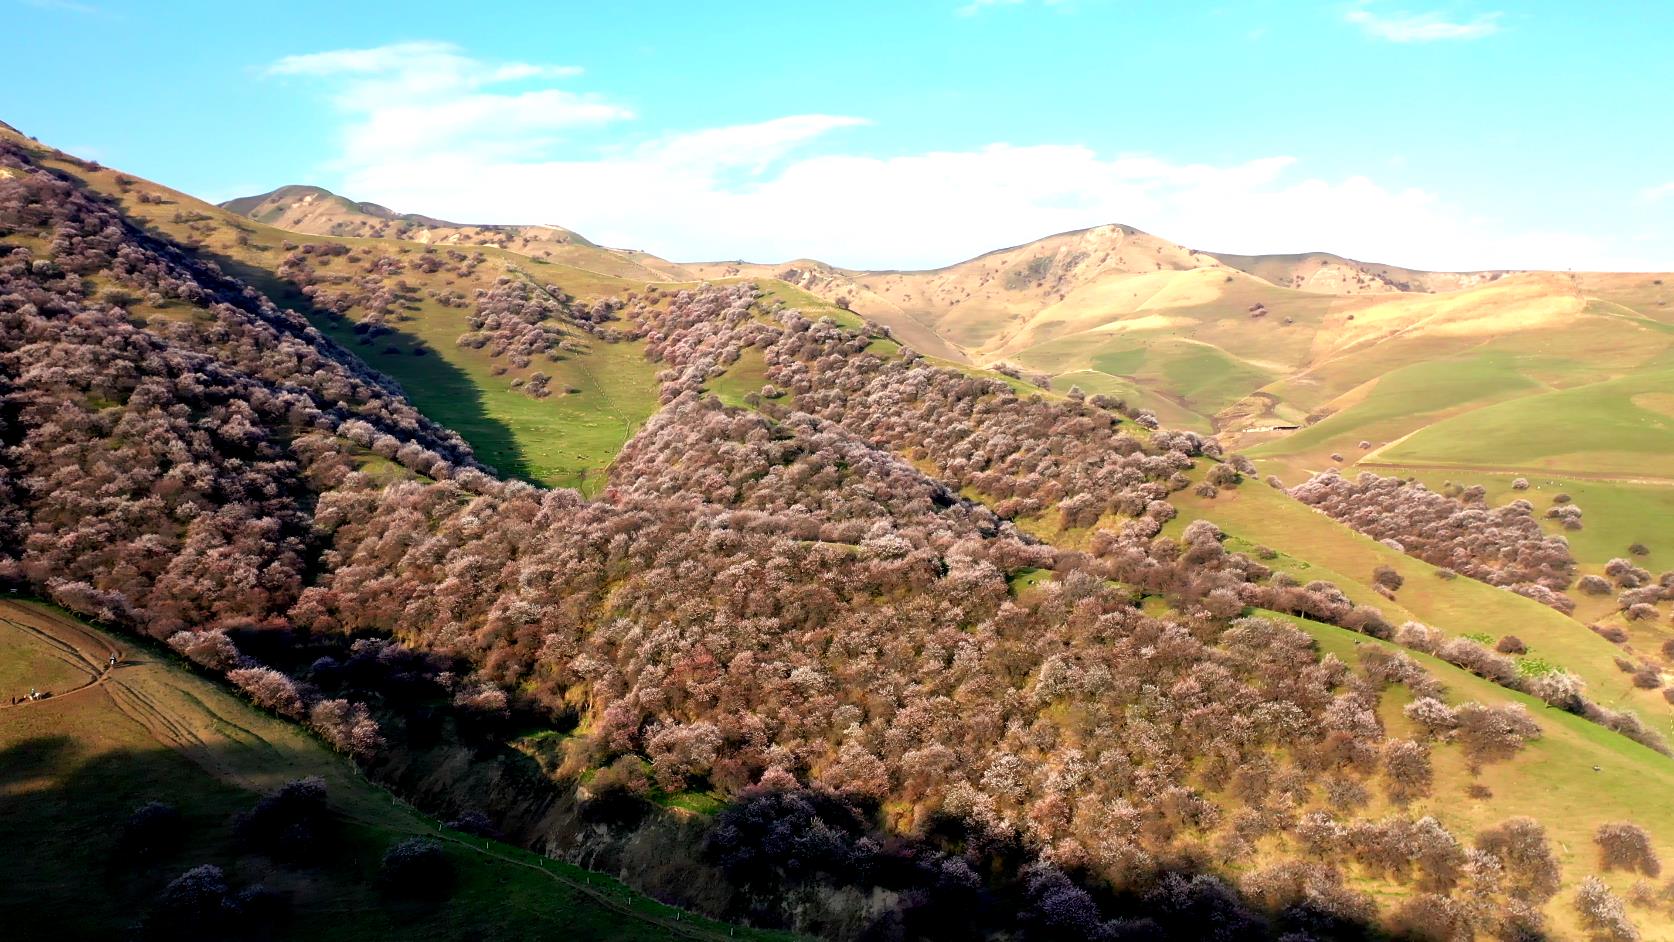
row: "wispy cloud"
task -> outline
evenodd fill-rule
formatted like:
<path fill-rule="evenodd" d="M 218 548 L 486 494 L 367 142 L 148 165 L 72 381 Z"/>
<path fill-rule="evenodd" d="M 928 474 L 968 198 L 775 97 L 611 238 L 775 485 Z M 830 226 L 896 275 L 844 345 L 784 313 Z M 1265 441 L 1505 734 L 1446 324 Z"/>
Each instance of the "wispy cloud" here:
<path fill-rule="evenodd" d="M 550 86 L 550 81 L 577 76 L 583 71 L 576 66 L 487 61 L 468 56 L 451 43 L 422 41 L 286 56 L 266 67 L 266 75 L 328 82 L 334 104 L 346 115 L 344 164 L 352 167 L 402 150 L 465 149 L 502 156 L 534 156 L 553 141 L 553 134 L 565 129 L 633 118 L 631 110 L 589 95 Z"/>
<path fill-rule="evenodd" d="M 301 75 L 320 76 L 348 74 L 411 73 L 433 73 L 442 82 L 478 85 L 531 77 L 564 77 L 578 75 L 582 70 L 575 66 L 537 65 L 517 62 L 496 64 L 486 63 L 465 55 L 454 44 L 434 41 L 413 41 L 359 49 L 345 49 L 282 57 L 265 69 L 269 75 Z"/>
<path fill-rule="evenodd" d="M 1019 5 L 1030 2 L 1032 0 L 972 0 L 957 9 L 957 13 L 962 16 L 971 16 L 993 8 Z M 1044 6 L 1067 6 L 1074 0 L 1039 0 Z"/>
<path fill-rule="evenodd" d="M 1499 31 L 1500 12 L 1484 13 L 1468 20 L 1454 20 L 1439 12 L 1411 13 L 1403 10 L 1382 15 L 1370 9 L 1368 4 L 1362 2 L 1344 13 L 1344 20 L 1356 25 L 1369 36 L 1398 43 L 1419 43 L 1440 41 L 1477 39 L 1492 35 Z"/>
<path fill-rule="evenodd" d="M 1641 191 L 1641 196 L 1648 201 L 1659 201 L 1666 198 L 1674 197 L 1674 181 L 1665 183 L 1647 188 Z"/>

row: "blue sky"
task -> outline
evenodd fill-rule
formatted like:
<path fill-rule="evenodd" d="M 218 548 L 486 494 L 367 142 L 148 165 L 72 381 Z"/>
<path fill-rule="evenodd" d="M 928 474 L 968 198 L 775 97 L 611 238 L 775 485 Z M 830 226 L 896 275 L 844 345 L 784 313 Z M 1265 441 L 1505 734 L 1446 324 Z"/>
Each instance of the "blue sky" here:
<path fill-rule="evenodd" d="M 1198 248 L 1251 253 L 1320 250 L 1420 267 L 1674 268 L 1674 4 L 1416 0 L 1199 4 L 1137 0 L 944 0 L 824 3 L 356 3 L 142 4 L 100 0 L 0 0 L 8 39 L 0 118 L 45 141 L 207 198 L 222 199 L 304 181 L 406 210 L 477 222 L 547 222 L 677 259 L 814 257 L 856 267 L 930 267 L 1065 229 L 1121 221 Z"/>

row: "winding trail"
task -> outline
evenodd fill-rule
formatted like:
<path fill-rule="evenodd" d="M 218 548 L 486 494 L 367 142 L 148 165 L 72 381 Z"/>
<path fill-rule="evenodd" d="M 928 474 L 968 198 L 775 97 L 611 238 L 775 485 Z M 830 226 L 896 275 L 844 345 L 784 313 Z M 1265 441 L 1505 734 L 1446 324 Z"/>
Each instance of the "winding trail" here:
<path fill-rule="evenodd" d="M 23 634 L 43 646 L 52 657 L 87 675 L 87 680 L 80 685 L 59 691 L 48 691 L 49 695 L 36 700 L 22 699 L 16 702 L 0 702 L 0 709 L 11 709 L 40 704 L 58 700 L 105 684 L 115 669 L 110 662 L 111 657 L 119 655 L 118 649 L 100 636 L 60 619 L 40 614 L 38 625 L 6 616 L 0 616 L 0 623 Z M 18 609 L 8 606 L 6 610 L 17 613 Z"/>

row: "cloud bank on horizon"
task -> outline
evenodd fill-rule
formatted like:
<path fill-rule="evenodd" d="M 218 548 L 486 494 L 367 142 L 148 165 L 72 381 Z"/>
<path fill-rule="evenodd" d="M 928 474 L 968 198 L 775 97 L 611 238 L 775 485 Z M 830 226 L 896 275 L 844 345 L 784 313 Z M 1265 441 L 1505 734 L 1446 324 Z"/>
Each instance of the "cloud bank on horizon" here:
<path fill-rule="evenodd" d="M 792 114 L 761 121 L 656 134 L 638 144 L 577 153 L 566 135 L 586 128 L 639 127 L 640 115 L 604 94 L 570 90 L 582 70 L 570 66 L 484 60 L 448 42 L 425 41 L 289 55 L 267 66 L 266 75 L 323 95 L 340 127 L 336 153 L 323 168 L 334 190 L 408 211 L 486 223 L 551 223 L 574 229 L 597 241 L 687 261 L 733 258 L 774 262 L 807 256 L 854 268 L 931 268 L 1060 231 L 1119 221 L 1198 249 L 1249 254 L 1326 250 L 1352 257 L 1429 269 L 1544 268 L 1651 268 L 1627 242 L 1553 228 L 1544 232 L 1516 228 L 1421 188 L 1385 186 L 1371 173 L 1330 178 L 1310 173 L 1305 161 L 1287 154 L 1255 154 L 1234 162 L 1180 162 L 1142 153 L 1101 153 L 1076 141 L 996 142 L 970 148 L 876 155 L 845 146 L 845 132 L 871 124 L 864 115 Z M 1398 43 L 1477 39 L 1498 30 L 1498 13 L 1458 23 L 1432 14 L 1374 14 L 1362 4 L 1349 8 L 1343 18 L 1376 38 Z"/>

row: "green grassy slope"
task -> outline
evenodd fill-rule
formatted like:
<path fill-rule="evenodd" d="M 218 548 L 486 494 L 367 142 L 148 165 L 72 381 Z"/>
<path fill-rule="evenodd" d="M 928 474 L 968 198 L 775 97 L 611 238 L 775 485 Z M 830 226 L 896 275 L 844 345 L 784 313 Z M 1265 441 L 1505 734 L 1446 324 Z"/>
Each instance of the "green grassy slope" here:
<path fill-rule="evenodd" d="M 0 634 L 0 675 L 9 690 L 24 676 L 45 676 L 64 656 L 48 636 L 79 637 L 97 666 L 110 646 L 124 650 L 125 663 L 93 686 L 0 711 L 0 845 L 15 852 L 0 894 L 5 923 L 52 935 L 81 938 L 124 936 L 169 879 L 202 862 L 221 865 L 236 886 L 260 883 L 290 896 L 294 913 L 281 937 L 304 939 L 658 939 L 785 938 L 696 919 L 634 893 L 612 879 L 495 842 L 448 831 L 362 778 L 347 760 L 327 750 L 297 727 L 256 710 L 226 690 L 179 667 L 168 657 L 72 622 L 56 609 L 0 600 L 0 618 L 32 627 Z M 236 846 L 229 821 L 263 793 L 289 780 L 310 775 L 323 777 L 342 835 L 335 851 L 314 868 L 284 866 Z M 414 834 L 440 838 L 459 876 L 452 898 L 429 905 L 388 902 L 374 888 L 380 859 L 391 842 Z M 140 860 L 117 852 L 120 825 L 137 804 L 165 800 L 183 813 L 183 847 L 154 860 Z"/>
<path fill-rule="evenodd" d="M 1509 464 L 1493 447 L 1525 437 L 1548 438 L 1554 423 L 1546 420 L 1546 405 L 1536 405 L 1533 398 L 1564 391 L 1575 397 L 1583 387 L 1610 381 L 1651 377 L 1668 369 L 1669 335 L 1660 327 L 1601 314 L 1595 301 L 1554 321 L 1519 327 L 1518 317 L 1507 317 L 1504 330 L 1459 336 L 1445 329 L 1404 331 L 1334 354 L 1303 371 L 1277 381 L 1262 391 L 1305 410 L 1314 418 L 1305 429 L 1279 437 L 1240 445 L 1294 482 L 1303 471 L 1323 467 L 1332 453 L 1354 456 L 1362 439 L 1389 451 L 1373 460 L 1385 460 L 1423 440 L 1427 451 L 1443 451 L 1438 463 L 1469 464 L 1452 453 L 1460 442 L 1489 468 Z M 1619 429 L 1605 429 L 1583 448 L 1608 447 Z M 1472 437 L 1484 425 L 1496 429 L 1500 437 L 1489 443 Z M 1432 426 L 1447 425 L 1430 439 Z M 1467 321 L 1464 325 L 1478 331 L 1482 324 Z"/>
<path fill-rule="evenodd" d="M 766 373 L 767 365 L 760 350 L 752 347 L 745 350 L 736 362 L 729 366 L 723 374 L 709 381 L 704 390 L 715 395 L 725 404 L 732 407 L 747 408 L 744 397 L 751 394 L 758 394 L 768 382 Z"/>
<path fill-rule="evenodd" d="M 1530 816 L 1544 823 L 1565 874 L 1566 886 L 1599 871 L 1591 831 L 1601 822 L 1631 820 L 1646 828 L 1659 848 L 1674 847 L 1674 808 L 1663 802 L 1647 802 L 1646 795 L 1674 791 L 1674 761 L 1580 718 L 1549 707 L 1524 694 L 1508 691 L 1430 655 L 1407 651 L 1448 688 L 1448 702 L 1521 703 L 1534 715 L 1543 733 L 1512 761 L 1485 767 L 1478 777 L 1472 777 L 1455 745 L 1438 746 L 1432 754 L 1437 787 L 1433 795 L 1412 804 L 1409 813 L 1433 815 L 1455 833 L 1472 834 L 1514 816 Z M 1361 652 L 1375 646 L 1393 650 L 1397 646 L 1329 625 L 1264 612 L 1268 617 L 1285 618 L 1313 636 L 1321 650 L 1355 666 Z M 1412 696 L 1402 688 L 1391 688 L 1379 713 L 1391 737 L 1414 736 L 1417 729 L 1399 712 Z M 1565 897 L 1558 897 L 1545 910 L 1561 938 L 1581 937 Z M 1674 939 L 1674 925 L 1641 910 L 1632 913 L 1647 939 Z M 1634 878 L 1618 872 L 1605 878 L 1625 898 Z M 1465 786 L 1473 782 L 1487 787 L 1488 795 L 1472 795 Z"/>
<path fill-rule="evenodd" d="M 284 305 L 308 314 L 312 323 L 399 383 L 416 406 L 428 416 L 462 434 L 484 462 L 507 474 L 551 486 L 572 486 L 595 492 L 619 448 L 657 407 L 655 367 L 644 359 L 640 344 L 604 342 L 576 330 L 569 331 L 585 350 L 555 363 L 540 357 L 523 369 L 457 344 L 470 310 L 441 305 L 429 292 L 461 294 L 468 299 L 503 276 L 554 285 L 578 299 L 618 296 L 645 285 L 588 269 L 524 256 L 491 246 L 457 247 L 484 258 L 469 274 L 460 274 L 451 266 L 429 274 L 408 264 L 400 274 L 379 279 L 387 286 L 402 280 L 415 289 L 417 310 L 403 310 L 388 323 L 395 331 L 363 345 L 350 328 L 367 313 L 352 307 L 343 321 L 315 312 L 310 299 L 276 273 L 291 244 L 341 244 L 370 258 L 385 256 L 410 264 L 426 246 L 396 240 L 296 234 L 271 227 L 144 180 L 120 186 L 116 171 L 90 169 L 55 158 L 45 163 L 74 176 L 120 203 L 128 216 L 177 241 L 200 246 L 198 250 Z M 531 399 L 512 385 L 539 370 L 551 377 L 554 396 Z M 363 280 L 364 271 L 341 258 L 315 262 L 323 274 Z M 162 200 L 140 203 L 140 194 Z"/>
<path fill-rule="evenodd" d="M 1674 482 L 1667 483 L 1569 477 L 1539 473 L 1414 468 L 1402 465 L 1361 462 L 1377 474 L 1414 477 L 1436 491 L 1449 482 L 1466 486 L 1479 485 L 1485 487 L 1487 503 L 1497 506 L 1521 497 L 1532 502 L 1545 531 L 1565 537 L 1583 572 L 1600 572 L 1611 558 L 1627 557 L 1656 574 L 1674 568 Z M 1567 493 L 1584 513 L 1582 530 L 1565 530 L 1555 521 L 1539 517 L 1558 495 Z M 1531 484 L 1526 491 L 1513 490 L 1511 483 L 1521 476 Z M 1638 543 L 1650 551 L 1643 557 L 1632 556 L 1629 548 Z"/>
<path fill-rule="evenodd" d="M 1165 532 L 1176 533 L 1193 519 L 1209 519 L 1233 536 L 1278 550 L 1283 556 L 1273 565 L 1290 569 L 1301 580 L 1322 579 L 1335 583 L 1355 601 L 1379 607 L 1394 624 L 1410 618 L 1444 630 L 1450 636 L 1485 634 L 1495 639 L 1513 633 L 1528 643 L 1531 654 L 1562 667 L 1586 682 L 1589 698 L 1612 709 L 1630 708 L 1666 737 L 1674 730 L 1674 708 L 1656 692 L 1637 689 L 1615 663 L 1617 648 L 1572 618 L 1513 593 L 1462 577 L 1448 581 L 1435 576 L 1436 568 L 1365 537 L 1281 493 L 1256 482 L 1248 482 L 1211 500 L 1181 492 L 1172 498 L 1181 512 Z M 1372 570 L 1379 565 L 1393 566 L 1406 581 L 1393 603 L 1371 591 Z"/>
<path fill-rule="evenodd" d="M 1655 477 L 1671 477 L 1670 456 L 1674 454 L 1674 370 L 1662 370 L 1527 397 L 1492 405 L 1437 423 L 1381 450 L 1375 460 L 1411 466 L 1443 466 Z"/>
<path fill-rule="evenodd" d="M 1248 450 L 1252 458 L 1268 455 L 1351 450 L 1358 440 L 1388 441 L 1437 416 L 1456 411 L 1465 404 L 1516 395 L 1537 385 L 1516 369 L 1512 358 L 1503 354 L 1478 354 L 1425 361 L 1380 374 L 1372 373 L 1371 387 L 1358 402 L 1278 441 Z"/>
<path fill-rule="evenodd" d="M 540 370 L 552 378 L 552 388 L 560 391 L 547 399 L 533 399 L 493 374 L 494 361 L 481 351 L 458 348 L 455 339 L 469 329 L 463 312 L 426 303 L 425 310 L 398 324 L 396 334 L 382 336 L 369 346 L 359 346 L 349 324 L 321 319 L 318 323 L 323 331 L 399 382 L 413 403 L 430 418 L 462 434 L 484 462 L 509 473 L 548 485 L 578 487 L 590 493 L 602 486 L 603 472 L 619 449 L 656 408 L 656 366 L 644 358 L 643 343 L 588 341 L 588 352 L 554 363 L 538 361 L 525 373 Z M 413 356 L 416 346 L 433 354 Z"/>

